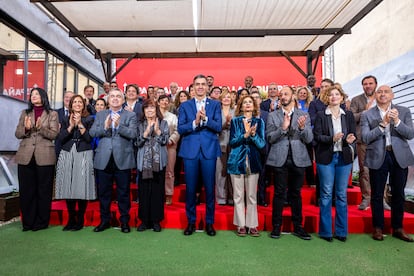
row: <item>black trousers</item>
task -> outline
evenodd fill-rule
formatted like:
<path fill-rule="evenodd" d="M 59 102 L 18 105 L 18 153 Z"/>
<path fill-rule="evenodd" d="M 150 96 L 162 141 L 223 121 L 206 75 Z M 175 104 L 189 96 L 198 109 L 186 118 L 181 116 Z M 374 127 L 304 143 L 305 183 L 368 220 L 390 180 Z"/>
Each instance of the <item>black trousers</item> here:
<path fill-rule="evenodd" d="M 53 189 L 53 184 L 55 169 L 55 165 L 43 166 L 37 166 L 34 156 L 28 165 L 18 165 L 18 174 L 20 198 L 20 208 L 22 215 L 22 221 L 23 229 L 28 230 L 33 230 L 47 228 L 49 224 Z"/>
<path fill-rule="evenodd" d="M 403 220 L 405 197 L 404 189 L 406 185 L 408 173 L 408 168 L 401 168 L 398 164 L 392 151 L 386 151 L 385 159 L 383 165 L 378 169 L 369 169 L 371 192 L 371 206 L 373 227 L 384 229 L 384 215 L 383 200 L 384 190 L 389 173 L 389 184 L 391 188 L 391 227 L 395 230 L 403 227 Z"/>
<path fill-rule="evenodd" d="M 153 223 L 158 223 L 164 219 L 164 206 L 165 184 L 165 169 L 159 172 L 153 172 L 153 178 L 147 179 L 142 179 L 142 172 L 139 172 L 140 178 L 141 179 L 139 192 L 138 196 L 139 200 L 139 208 L 138 215 L 140 220 L 149 226 Z"/>
<path fill-rule="evenodd" d="M 295 227 L 302 227 L 302 204 L 301 189 L 303 184 L 305 168 L 301 167 L 297 167 L 289 157 L 285 164 L 281 167 L 271 167 L 274 171 L 274 191 L 272 215 L 272 222 L 274 226 L 282 226 L 282 215 L 285 199 L 286 201 L 286 188 L 287 190 L 287 195 L 290 200 L 292 213 L 292 222 Z"/>
<path fill-rule="evenodd" d="M 129 213 L 131 205 L 130 198 L 130 189 L 131 169 L 121 170 L 117 167 L 112 156 L 105 170 L 97 170 L 97 175 L 99 180 L 98 185 L 98 195 L 100 203 L 100 209 L 101 223 L 110 223 L 111 218 L 110 209 L 113 182 L 115 179 L 116 187 L 118 206 L 120 214 L 120 223 L 129 223 L 130 217 Z"/>
<path fill-rule="evenodd" d="M 262 153 L 261 156 L 261 161 L 263 165 L 262 169 L 259 174 L 258 184 L 257 199 L 258 203 L 261 204 L 266 203 L 266 186 L 267 188 L 266 181 L 266 177 L 267 171 L 266 173 L 267 166 L 266 164 L 267 154 Z"/>

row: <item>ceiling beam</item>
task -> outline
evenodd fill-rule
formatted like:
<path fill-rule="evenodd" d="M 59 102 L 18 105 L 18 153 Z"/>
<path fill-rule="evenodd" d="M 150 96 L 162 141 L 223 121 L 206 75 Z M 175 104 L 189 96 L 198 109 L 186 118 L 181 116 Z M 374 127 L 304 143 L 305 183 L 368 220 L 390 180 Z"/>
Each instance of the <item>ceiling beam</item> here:
<path fill-rule="evenodd" d="M 158 58 L 238 58 L 242 57 L 246 58 L 259 57 L 277 57 L 286 56 L 280 51 L 268 51 L 264 52 L 181 52 L 159 53 L 111 53 L 112 58 L 129 58 L 133 54 L 135 54 L 135 58 L 147 59 Z M 290 56 L 306 56 L 306 51 L 284 51 L 284 53 Z M 100 58 L 97 55 L 96 58 Z M 320 54 L 323 55 L 323 53 Z"/>
<path fill-rule="evenodd" d="M 322 46 L 324 50 L 328 48 L 336 42 L 340 37 L 349 32 L 354 25 L 355 25 L 370 12 L 384 0 L 372 0 L 356 15 L 342 28 L 342 30 L 337 33 Z"/>
<path fill-rule="evenodd" d="M 307 75 L 303 70 L 286 52 L 282 51 L 280 51 L 280 54 L 286 58 L 295 68 L 305 79 L 307 76 Z"/>
<path fill-rule="evenodd" d="M 73 37 L 76 37 L 83 43 L 91 50 L 96 54 L 94 55 L 99 55 L 99 51 L 98 50 L 93 43 L 92 43 L 74 26 L 72 22 L 65 17 L 52 3 L 49 3 L 52 1 L 44 0 L 39 0 L 35 1 L 31 0 L 33 2 L 38 2 L 42 4 L 51 14 L 65 26 L 69 29 L 69 32 L 74 33 Z"/>
<path fill-rule="evenodd" d="M 132 55 L 117 69 L 115 73 L 111 75 L 111 79 L 114 79 L 128 64 L 135 58 L 136 58 L 137 53 L 136 55 L 136 53 Z"/>
<path fill-rule="evenodd" d="M 161 30 L 139 31 L 125 31 L 105 30 L 101 31 L 95 30 L 79 30 L 79 32 L 86 37 L 148 37 L 152 38 L 157 37 L 254 37 L 277 36 L 295 36 L 318 35 L 335 35 L 344 30 L 341 28 L 332 28 L 320 29 L 314 28 L 316 29 L 249 29 L 237 30 L 233 29 L 215 30 Z M 79 33 L 70 31 L 68 36 L 77 37 Z M 348 31 L 349 35 L 351 32 L 349 29 Z"/>

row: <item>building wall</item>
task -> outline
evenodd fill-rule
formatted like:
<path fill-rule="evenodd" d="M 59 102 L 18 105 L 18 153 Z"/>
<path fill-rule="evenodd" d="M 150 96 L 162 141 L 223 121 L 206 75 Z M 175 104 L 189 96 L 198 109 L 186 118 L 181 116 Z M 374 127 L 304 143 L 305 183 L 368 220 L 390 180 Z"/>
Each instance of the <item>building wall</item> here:
<path fill-rule="evenodd" d="M 350 95 L 362 92 L 360 82 L 362 77 L 370 72 L 375 73 L 378 79 L 379 83 L 389 83 L 398 79 L 397 73 L 401 75 L 407 75 L 414 72 L 413 66 L 406 66 L 414 63 L 414 55 L 410 53 L 414 51 L 414 34 L 412 30 L 414 23 L 414 6 L 412 0 L 403 0 L 399 1 L 385 0 L 351 29 L 353 34 L 344 36 L 334 44 L 335 76 L 335 80 L 344 84 L 344 87 Z M 393 70 L 393 74 L 387 74 L 389 70 Z M 407 62 L 407 58 L 413 61 L 413 62 Z"/>

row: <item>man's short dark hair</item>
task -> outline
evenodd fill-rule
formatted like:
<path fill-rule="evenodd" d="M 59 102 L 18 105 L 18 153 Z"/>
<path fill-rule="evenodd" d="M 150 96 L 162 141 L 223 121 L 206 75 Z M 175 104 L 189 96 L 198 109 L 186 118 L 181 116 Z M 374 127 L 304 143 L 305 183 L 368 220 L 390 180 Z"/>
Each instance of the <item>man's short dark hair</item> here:
<path fill-rule="evenodd" d="M 206 76 L 202 74 L 200 74 L 196 75 L 193 79 L 193 84 L 195 80 L 200 78 L 204 78 L 207 82 L 207 80 Z"/>
<path fill-rule="evenodd" d="M 362 79 L 361 84 L 363 84 L 363 82 L 367 79 L 368 79 L 372 78 L 377 86 L 377 81 L 376 77 L 372 75 L 367 75 L 369 76 L 366 76 Z"/>

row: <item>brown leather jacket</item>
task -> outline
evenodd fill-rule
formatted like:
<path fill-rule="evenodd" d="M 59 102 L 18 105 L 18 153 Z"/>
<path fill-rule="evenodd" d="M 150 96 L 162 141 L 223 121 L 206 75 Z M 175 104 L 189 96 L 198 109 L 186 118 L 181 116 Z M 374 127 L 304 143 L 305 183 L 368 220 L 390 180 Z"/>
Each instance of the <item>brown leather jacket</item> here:
<path fill-rule="evenodd" d="M 35 126 L 34 111 L 27 115 L 31 117 L 32 125 L 33 126 L 30 130 L 26 131 L 24 126 L 26 111 L 23 109 L 16 130 L 15 135 L 18 139 L 22 139 L 18 150 L 15 157 L 17 163 L 23 165 L 28 165 L 34 155 L 37 165 L 41 166 L 52 165 L 56 164 L 56 155 L 53 141 L 57 136 L 59 132 L 59 121 L 57 112 L 51 110 L 49 114 L 44 110 L 40 118 L 41 122 L 40 128 L 38 130 Z"/>

